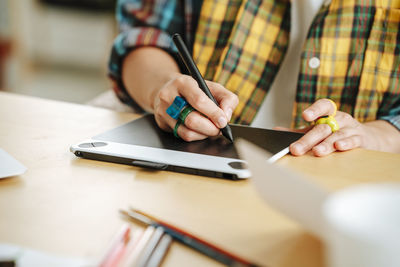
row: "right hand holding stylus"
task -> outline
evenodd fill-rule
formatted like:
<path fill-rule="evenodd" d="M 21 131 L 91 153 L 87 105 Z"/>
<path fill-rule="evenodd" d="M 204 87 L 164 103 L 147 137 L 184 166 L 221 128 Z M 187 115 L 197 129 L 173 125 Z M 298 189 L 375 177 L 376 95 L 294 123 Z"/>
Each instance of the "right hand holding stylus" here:
<path fill-rule="evenodd" d="M 180 125 L 177 131 L 178 136 L 186 141 L 202 140 L 210 136 L 215 136 L 220 133 L 220 129 L 225 127 L 231 118 L 232 114 L 238 103 L 238 97 L 220 84 L 206 80 L 206 82 L 212 94 L 218 103 L 219 107 L 200 89 L 196 81 L 189 75 L 178 74 L 163 86 L 156 94 L 154 101 L 154 113 L 156 121 L 160 128 L 166 131 L 172 131 L 176 125 L 177 121 L 171 117 L 166 112 L 167 108 L 172 104 L 176 96 L 181 96 L 196 110 L 189 114 L 185 120 L 184 125 Z"/>

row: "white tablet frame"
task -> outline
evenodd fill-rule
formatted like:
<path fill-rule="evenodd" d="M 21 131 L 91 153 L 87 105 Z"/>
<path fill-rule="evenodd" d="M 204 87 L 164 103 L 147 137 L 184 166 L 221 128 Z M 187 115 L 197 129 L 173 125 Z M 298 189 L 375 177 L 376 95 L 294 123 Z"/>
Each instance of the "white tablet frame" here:
<path fill-rule="evenodd" d="M 124 159 L 125 163 L 131 160 L 131 164 L 135 166 L 151 167 L 154 162 L 154 168 L 164 169 L 168 169 L 169 166 L 172 171 L 176 166 L 175 171 L 179 171 L 179 167 L 193 170 L 188 173 L 210 176 L 234 179 L 242 179 L 249 178 L 251 174 L 248 169 L 235 169 L 228 164 L 234 162 L 239 162 L 246 166 L 246 162 L 238 159 L 214 156 L 156 148 L 104 141 L 103 140 L 88 139 L 80 143 L 71 146 L 70 151 L 79 157 L 97 159 L 100 155 L 104 156 L 100 160 L 124 163 L 120 159 Z M 89 143 L 105 143 L 108 145 L 96 147 L 80 147 L 80 145 Z M 148 166 L 144 163 L 149 163 Z"/>

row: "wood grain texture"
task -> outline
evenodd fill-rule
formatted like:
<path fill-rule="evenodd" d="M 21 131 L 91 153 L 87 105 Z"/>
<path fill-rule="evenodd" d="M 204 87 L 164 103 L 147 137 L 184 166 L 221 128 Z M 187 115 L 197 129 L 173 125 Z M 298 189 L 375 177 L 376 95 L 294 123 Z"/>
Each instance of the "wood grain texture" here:
<path fill-rule="evenodd" d="M 63 255 L 95 258 L 99 256 L 123 221 L 118 214 L 118 209 L 133 206 L 196 234 L 224 248 L 265 266 L 308 266 L 323 266 L 322 245 L 317 239 L 309 235 L 297 224 L 266 205 L 257 195 L 250 181 L 233 181 L 160 171 L 150 171 L 135 167 L 76 158 L 69 150 L 70 145 L 137 118 L 134 114 L 113 112 L 108 110 L 3 93 L 0 93 L 0 146 L 29 168 L 24 175 L 0 181 L 0 242 L 7 242 Z M 311 156 L 297 157 L 287 156 L 278 163 L 307 175 L 317 182 L 333 190 L 362 182 L 400 180 L 396 175 L 400 161 L 400 155 L 360 150 L 344 153 L 337 153 L 324 158 L 315 158 Z M 178 244 L 174 244 L 162 266 L 218 266 L 218 264 Z"/>

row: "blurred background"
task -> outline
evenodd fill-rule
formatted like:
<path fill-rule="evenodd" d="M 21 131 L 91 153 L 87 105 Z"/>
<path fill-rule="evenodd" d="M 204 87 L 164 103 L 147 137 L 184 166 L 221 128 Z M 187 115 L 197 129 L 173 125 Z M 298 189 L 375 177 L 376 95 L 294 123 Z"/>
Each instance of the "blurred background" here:
<path fill-rule="evenodd" d="M 0 0 L 0 90 L 41 97 L 78 103 L 87 103 L 109 89 L 110 85 L 107 76 L 107 66 L 108 58 L 114 37 L 117 35 L 117 27 L 114 14 L 116 0 Z"/>

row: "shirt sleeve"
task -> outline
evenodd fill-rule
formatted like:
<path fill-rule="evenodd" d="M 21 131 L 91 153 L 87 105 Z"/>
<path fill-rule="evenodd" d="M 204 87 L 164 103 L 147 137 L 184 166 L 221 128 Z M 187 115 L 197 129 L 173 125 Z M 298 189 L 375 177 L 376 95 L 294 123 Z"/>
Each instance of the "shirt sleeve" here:
<path fill-rule="evenodd" d="M 390 123 L 400 131 L 400 99 L 399 97 L 390 98 L 392 99 L 390 100 L 393 101 L 390 109 L 386 112 L 385 113 L 387 114 L 378 114 L 377 119 L 380 120 L 384 120 Z"/>
<path fill-rule="evenodd" d="M 395 115 L 397 116 L 385 116 L 377 119 L 379 119 L 384 120 L 390 123 L 400 131 L 400 115 Z"/>
<path fill-rule="evenodd" d="M 118 97 L 122 102 L 132 106 L 136 109 L 141 110 L 134 100 L 130 97 L 125 88 L 122 81 L 122 67 L 123 61 L 127 54 L 136 48 L 144 46 L 149 46 L 161 48 L 173 56 L 182 70 L 181 62 L 179 61 L 177 51 L 172 41 L 172 34 L 177 33 L 184 34 L 184 19 L 185 19 L 182 1 L 176 0 L 156 0 L 152 1 L 132 0 L 118 0 L 116 14 L 120 32 L 114 42 L 112 49 L 108 67 L 109 69 L 109 76 L 113 83 L 113 89 Z"/>

